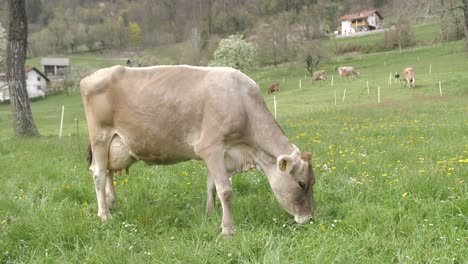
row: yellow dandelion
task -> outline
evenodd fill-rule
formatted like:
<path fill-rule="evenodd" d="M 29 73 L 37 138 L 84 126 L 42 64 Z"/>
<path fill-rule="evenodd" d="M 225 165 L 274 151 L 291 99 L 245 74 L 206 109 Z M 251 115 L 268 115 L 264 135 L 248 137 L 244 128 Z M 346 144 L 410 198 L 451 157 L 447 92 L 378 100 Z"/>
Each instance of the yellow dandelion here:
<path fill-rule="evenodd" d="M 387 173 L 385 173 L 381 175 L 383 176 L 381 177 L 387 177 L 388 176 Z"/>
<path fill-rule="evenodd" d="M 455 178 L 455 182 L 457 182 L 459 184 L 464 184 L 464 181 L 460 178 L 456 177 L 458 178 Z"/>
<path fill-rule="evenodd" d="M 402 197 L 406 197 L 408 194 L 409 193 L 405 192 L 402 194 Z"/>
<path fill-rule="evenodd" d="M 421 173 L 425 173 L 425 171 L 426 170 L 422 169 L 418 172 Z"/>

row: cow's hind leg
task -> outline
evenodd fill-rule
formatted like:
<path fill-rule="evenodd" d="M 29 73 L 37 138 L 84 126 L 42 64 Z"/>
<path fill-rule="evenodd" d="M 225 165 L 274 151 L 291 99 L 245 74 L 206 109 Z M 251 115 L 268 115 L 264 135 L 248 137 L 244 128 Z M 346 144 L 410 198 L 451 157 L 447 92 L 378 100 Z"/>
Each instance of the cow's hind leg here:
<path fill-rule="evenodd" d="M 92 147 L 93 155 L 93 164 L 91 165 L 91 169 L 94 182 L 97 199 L 98 207 L 98 216 L 104 221 L 111 217 L 108 205 L 106 199 L 106 184 L 108 180 L 108 170 L 107 166 L 108 160 L 108 147 L 104 142 L 94 143 Z"/>
<path fill-rule="evenodd" d="M 113 178 L 114 172 L 113 170 L 109 170 L 106 177 L 106 184 L 105 188 L 106 196 L 106 202 L 109 209 L 109 210 L 113 208 L 114 203 L 116 199 L 115 189 L 114 187 Z"/>

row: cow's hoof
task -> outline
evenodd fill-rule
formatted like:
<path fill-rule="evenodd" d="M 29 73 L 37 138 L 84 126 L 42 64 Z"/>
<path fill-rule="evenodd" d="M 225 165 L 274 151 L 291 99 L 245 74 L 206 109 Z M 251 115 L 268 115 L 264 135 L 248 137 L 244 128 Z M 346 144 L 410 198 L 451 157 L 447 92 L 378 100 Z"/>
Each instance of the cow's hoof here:
<path fill-rule="evenodd" d="M 224 237 L 233 237 L 235 234 L 235 229 L 232 227 L 222 227 L 222 230 L 221 235 Z"/>
<path fill-rule="evenodd" d="M 107 195 L 106 199 L 106 203 L 110 211 L 110 209 L 112 209 L 116 199 L 114 198 L 116 197 L 111 198 L 113 197 L 108 197 Z"/>
<path fill-rule="evenodd" d="M 104 222 L 112 218 L 112 217 L 109 211 L 105 213 L 99 213 L 98 215 L 101 219 Z"/>

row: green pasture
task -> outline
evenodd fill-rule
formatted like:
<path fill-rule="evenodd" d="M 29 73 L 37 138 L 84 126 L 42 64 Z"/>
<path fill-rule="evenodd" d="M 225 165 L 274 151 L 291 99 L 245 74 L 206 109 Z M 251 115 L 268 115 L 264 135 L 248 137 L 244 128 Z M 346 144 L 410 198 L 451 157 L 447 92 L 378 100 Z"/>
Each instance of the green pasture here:
<path fill-rule="evenodd" d="M 257 82 L 272 113 L 276 102 L 277 120 L 291 141 L 302 150 L 311 151 L 317 182 L 315 188 L 315 218 L 305 225 L 296 225 L 275 199 L 262 172 L 256 170 L 236 175 L 233 179 L 234 191 L 233 212 L 238 233 L 231 239 L 220 238 L 221 211 L 218 204 L 217 213 L 210 217 L 204 213 L 206 201 L 206 168 L 203 162 L 194 161 L 168 166 L 147 166 L 139 162 L 131 168 L 130 174 L 114 178 L 118 198 L 111 221 L 102 223 L 98 217 L 93 182 L 86 165 L 87 130 L 78 90 L 32 102 L 33 115 L 41 136 L 36 138 L 14 138 L 8 105 L 0 105 L 0 230 L 0 263 L 467 263 L 468 229 L 467 165 L 468 161 L 468 60 L 461 41 L 448 44 L 380 53 L 343 56 L 321 67 L 328 72 L 326 81 L 311 83 L 303 65 L 291 64 L 265 68 L 247 74 Z M 401 72 L 405 66 L 415 67 L 416 89 L 407 89 L 402 84 L 388 83 L 390 73 Z M 333 70 L 338 65 L 354 66 L 362 73 L 359 78 L 341 80 Z M 281 83 L 281 92 L 267 95 L 267 86 L 274 82 Z M 59 139 L 62 105 L 64 109 L 63 136 Z M 380 104 L 377 98 L 380 86 Z"/>

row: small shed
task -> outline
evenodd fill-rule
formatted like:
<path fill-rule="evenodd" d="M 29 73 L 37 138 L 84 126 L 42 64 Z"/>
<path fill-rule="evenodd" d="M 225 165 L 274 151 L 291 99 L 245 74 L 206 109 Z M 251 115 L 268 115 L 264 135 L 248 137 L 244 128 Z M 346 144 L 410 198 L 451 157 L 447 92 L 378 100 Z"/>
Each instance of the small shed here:
<path fill-rule="evenodd" d="M 70 71 L 70 59 L 68 58 L 42 58 L 41 61 L 42 69 L 45 75 L 49 77 L 58 77 L 58 78 L 66 76 Z"/>
<path fill-rule="evenodd" d="M 383 20 L 382 15 L 376 10 L 364 10 L 358 13 L 348 14 L 343 16 L 339 19 L 341 22 L 341 35 L 349 35 L 354 33 L 366 31 L 370 31 L 382 28 L 381 20 Z"/>

